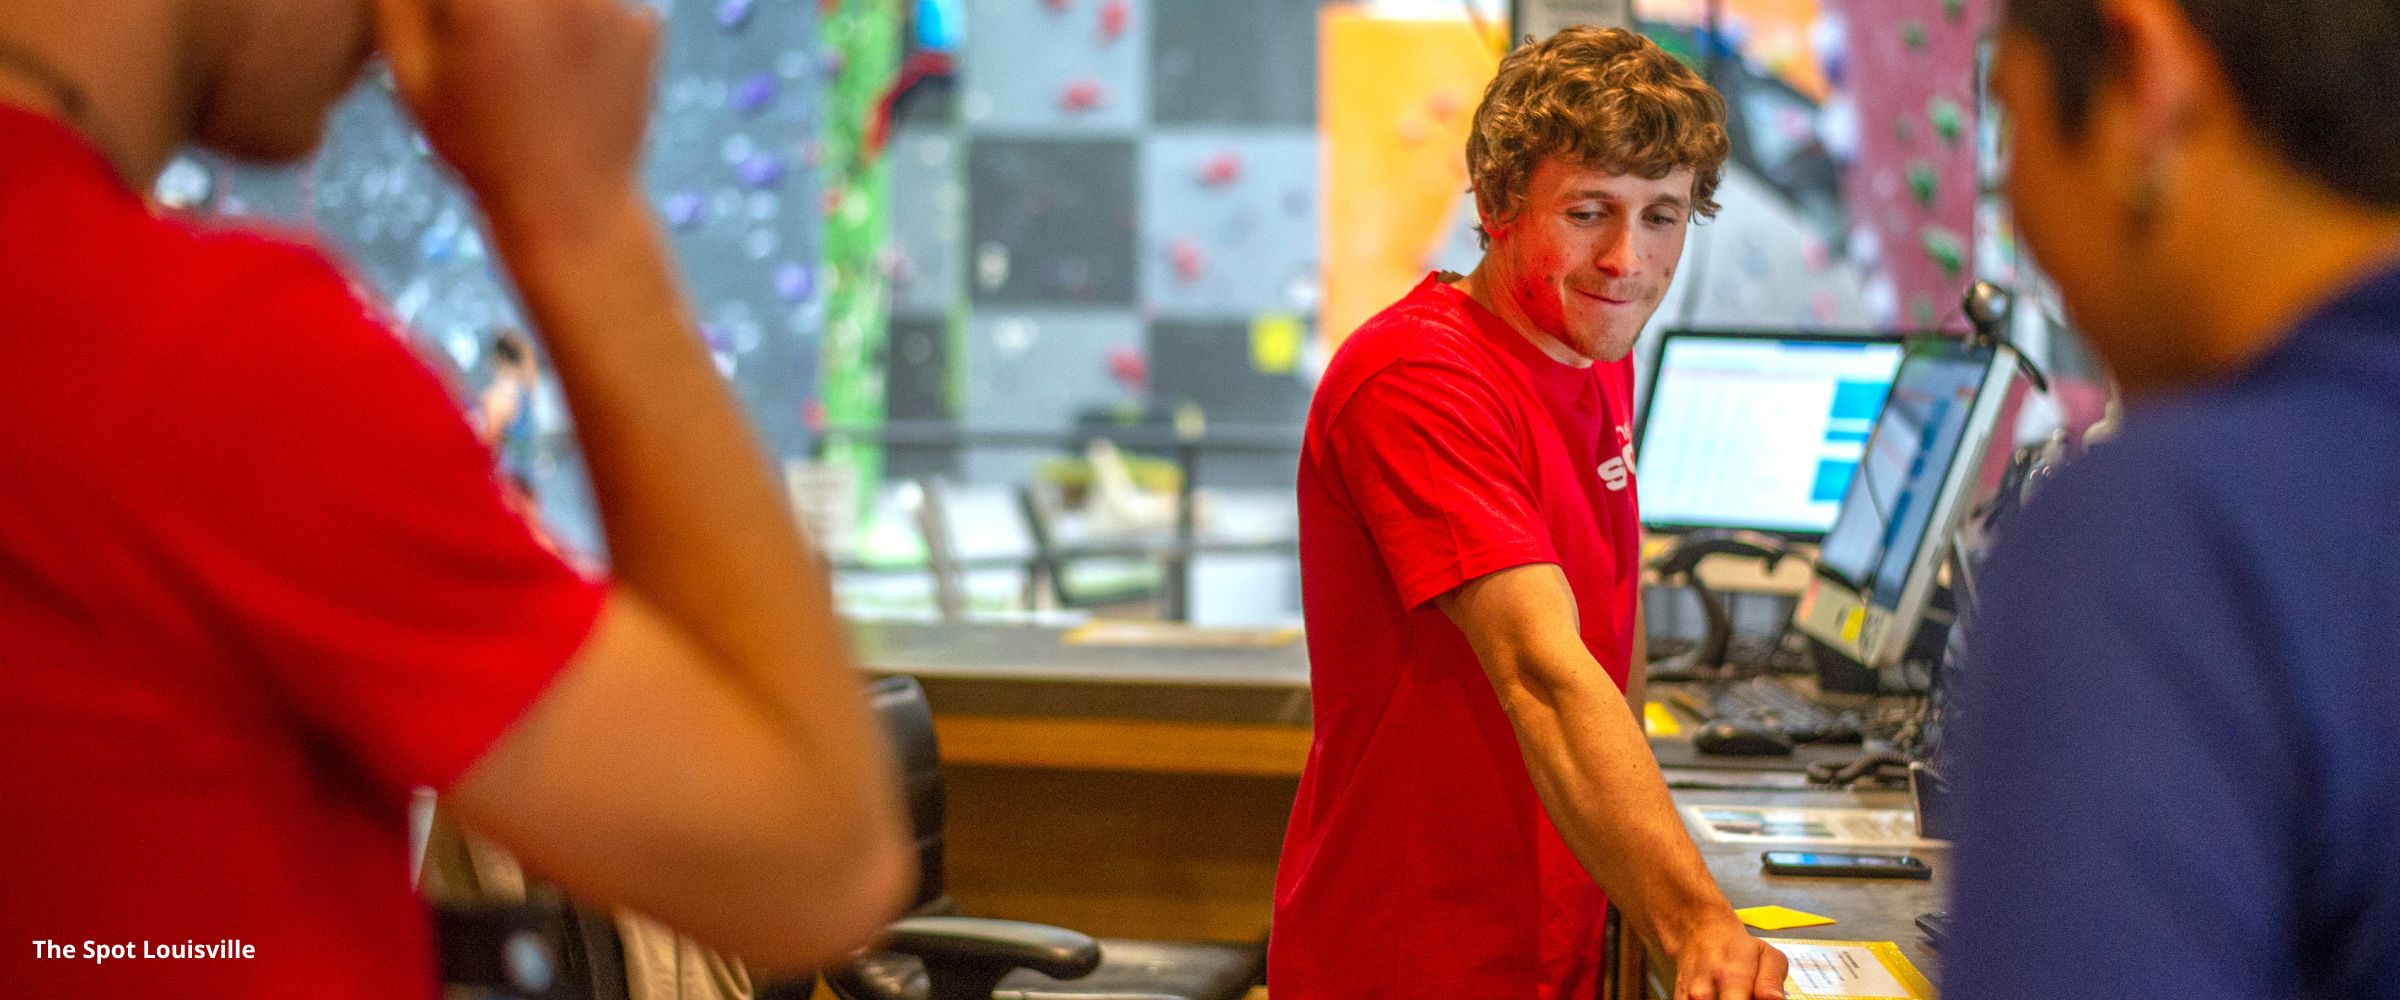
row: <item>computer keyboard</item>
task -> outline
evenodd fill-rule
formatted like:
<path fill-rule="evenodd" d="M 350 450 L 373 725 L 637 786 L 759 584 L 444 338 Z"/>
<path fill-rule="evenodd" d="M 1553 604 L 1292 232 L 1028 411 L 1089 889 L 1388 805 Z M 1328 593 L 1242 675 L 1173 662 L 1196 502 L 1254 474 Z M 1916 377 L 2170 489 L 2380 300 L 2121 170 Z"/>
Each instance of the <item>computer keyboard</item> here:
<path fill-rule="evenodd" d="M 1860 741 L 1862 734 L 1856 717 L 1827 710 L 1771 677 L 1757 677 L 1718 685 L 1707 694 L 1707 714 L 1711 720 L 1732 720 L 1779 731 L 1796 743 L 1844 743 Z"/>

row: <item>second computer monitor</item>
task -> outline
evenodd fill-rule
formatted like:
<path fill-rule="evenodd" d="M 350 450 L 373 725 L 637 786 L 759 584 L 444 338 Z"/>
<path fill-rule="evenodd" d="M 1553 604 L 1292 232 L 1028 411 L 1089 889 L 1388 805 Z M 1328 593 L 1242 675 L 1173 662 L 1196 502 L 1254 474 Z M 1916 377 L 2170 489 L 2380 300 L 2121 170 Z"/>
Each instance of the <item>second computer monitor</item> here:
<path fill-rule="evenodd" d="M 1895 337 L 1861 334 L 1674 330 L 1662 337 L 1637 431 L 1637 482 L 1643 522 L 1652 529 L 1749 528 L 1812 541 L 1831 526 L 1900 361 L 1902 347 Z"/>
<path fill-rule="evenodd" d="M 1989 348 L 1944 337 L 1912 341 L 1864 452 L 1864 460 L 1844 496 L 1838 516 L 1822 540 L 1815 577 L 1796 608 L 1794 624 L 1834 655 L 1871 670 L 1900 663 L 1931 597 L 1958 518 L 1968 504 L 1976 470 L 1993 431 L 2012 369 Z"/>

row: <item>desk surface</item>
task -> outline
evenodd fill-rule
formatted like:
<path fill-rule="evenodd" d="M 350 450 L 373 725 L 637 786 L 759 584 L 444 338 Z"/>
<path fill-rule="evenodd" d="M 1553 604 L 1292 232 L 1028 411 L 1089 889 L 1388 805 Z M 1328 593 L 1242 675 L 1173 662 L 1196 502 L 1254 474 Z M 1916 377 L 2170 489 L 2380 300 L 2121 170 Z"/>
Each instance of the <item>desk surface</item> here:
<path fill-rule="evenodd" d="M 1928 979 L 1938 981 L 1938 958 L 1913 922 L 1919 914 L 1946 908 L 1950 855 L 1947 845 L 1909 850 L 1933 867 L 1933 880 L 1911 880 L 1782 876 L 1763 873 L 1759 854 L 1768 849 L 1807 850 L 1806 845 L 1713 842 L 1687 821 L 1687 826 L 1722 891 L 1735 908 L 1774 904 L 1836 919 L 1836 924 L 1763 933 L 1767 937 L 1826 940 L 1893 941 Z M 1709 805 L 1827 808 L 1911 809 L 1909 796 L 1903 792 L 1760 791 L 1686 791 L 1673 795 L 1678 806 Z M 1828 846 L 1822 850 L 1900 852 L 1892 848 Z"/>
<path fill-rule="evenodd" d="M 1009 624 L 852 623 L 851 633 L 862 660 L 871 671 L 932 677 L 1169 686 L 1244 687 L 1306 691 L 1309 678 L 1305 643 L 1297 638 L 1279 645 L 1260 647 L 1189 645 L 1074 645 L 1064 641 L 1071 629 Z"/>

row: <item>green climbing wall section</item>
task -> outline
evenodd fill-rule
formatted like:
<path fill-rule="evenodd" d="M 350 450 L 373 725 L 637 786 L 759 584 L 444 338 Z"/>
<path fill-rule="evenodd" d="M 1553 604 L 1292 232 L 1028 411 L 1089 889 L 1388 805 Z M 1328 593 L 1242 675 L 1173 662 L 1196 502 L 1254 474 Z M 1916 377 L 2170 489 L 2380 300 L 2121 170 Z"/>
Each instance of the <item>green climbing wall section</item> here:
<path fill-rule="evenodd" d="M 839 428 L 873 428 L 883 424 L 885 371 L 879 359 L 889 326 L 887 277 L 881 262 L 889 197 L 889 170 L 875 145 L 881 109 L 898 73 L 902 18 L 899 0 L 826 0 L 820 22 L 825 55 L 837 67 L 827 95 L 822 134 L 823 266 L 827 282 L 822 347 L 821 403 L 824 422 Z M 852 469 L 857 474 L 862 508 L 878 484 L 883 449 L 871 438 L 837 438 L 827 440 L 823 460 Z"/>

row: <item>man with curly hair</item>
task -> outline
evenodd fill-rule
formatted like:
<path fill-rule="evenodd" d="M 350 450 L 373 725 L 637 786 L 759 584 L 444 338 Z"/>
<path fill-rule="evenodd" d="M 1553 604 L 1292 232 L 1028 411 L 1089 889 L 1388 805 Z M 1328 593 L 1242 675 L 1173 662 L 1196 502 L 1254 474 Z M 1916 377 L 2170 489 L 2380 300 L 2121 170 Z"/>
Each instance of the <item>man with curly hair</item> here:
<path fill-rule="evenodd" d="M 1639 531 L 1630 458 L 1631 346 L 1669 287 L 1693 215 L 1708 215 L 1728 147 L 1721 98 L 1693 73 L 1637 33 L 1577 27 L 1508 55 L 1477 109 L 1466 153 L 1487 254 L 1471 275 L 1434 274 L 1347 339 L 1322 380 L 1308 419 L 1298 484 L 1315 733 L 1279 868 L 1268 984 L 1279 1000 L 1363 997 L 1593 998 L 1598 992 L 1607 902 L 1674 964 L 1679 999 L 1781 998 L 1786 961 L 1740 925 L 1687 836 L 1623 691 L 1638 680 Z"/>

